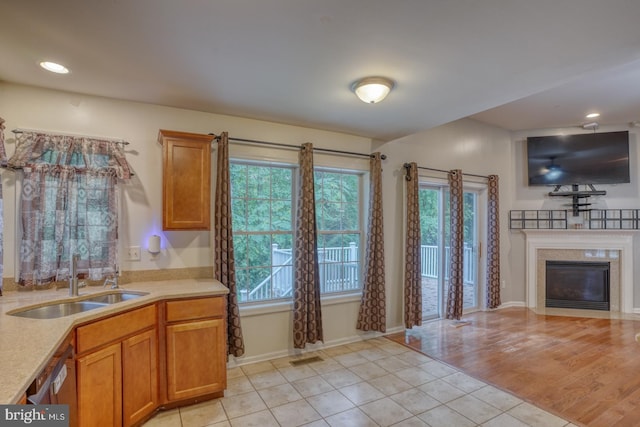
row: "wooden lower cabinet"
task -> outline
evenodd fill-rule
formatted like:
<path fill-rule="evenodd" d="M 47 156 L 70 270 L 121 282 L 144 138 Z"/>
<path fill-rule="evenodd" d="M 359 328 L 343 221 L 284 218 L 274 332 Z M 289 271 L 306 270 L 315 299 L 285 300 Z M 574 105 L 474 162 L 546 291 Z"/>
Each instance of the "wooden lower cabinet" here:
<path fill-rule="evenodd" d="M 78 410 L 78 426 L 128 426 L 138 424 L 146 419 L 159 406 L 158 397 L 158 370 L 157 313 L 155 304 L 99 320 L 79 327 L 75 330 L 78 353 L 76 360 L 77 374 Z"/>
<path fill-rule="evenodd" d="M 120 343 L 116 343 L 105 348 L 81 357 L 77 359 L 78 426 L 91 426 L 95 427 L 106 426 L 118 426 L 122 424 L 122 360 Z"/>
<path fill-rule="evenodd" d="M 167 394 L 169 401 L 175 401 L 223 391 L 226 386 L 226 332 L 224 319 L 209 319 L 169 325 L 166 328 L 167 358 Z"/>
<path fill-rule="evenodd" d="M 79 326 L 75 329 L 78 406 L 78 426 L 102 427 L 141 425 L 155 410 L 223 396 L 226 385 L 226 298 L 222 296 L 167 301 L 146 306 Z"/>
<path fill-rule="evenodd" d="M 157 343 L 156 330 L 150 330 L 127 339 L 122 342 L 123 390 L 123 424 L 128 427 L 144 419 L 158 407 L 158 396 Z"/>

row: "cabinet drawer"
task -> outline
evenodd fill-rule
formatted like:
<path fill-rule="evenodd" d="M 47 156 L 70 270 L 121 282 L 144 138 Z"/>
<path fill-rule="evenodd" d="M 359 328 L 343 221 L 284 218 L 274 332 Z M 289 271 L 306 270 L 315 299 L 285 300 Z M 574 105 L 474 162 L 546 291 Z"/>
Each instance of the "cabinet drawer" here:
<path fill-rule="evenodd" d="M 225 314 L 225 309 L 226 297 L 209 297 L 211 298 L 187 299 L 170 301 L 166 302 L 166 322 L 172 322 L 217 317 L 223 317 Z"/>
<path fill-rule="evenodd" d="M 78 327 L 76 339 L 77 343 L 77 353 L 83 353 L 103 345 L 123 338 L 141 330 L 155 326 L 156 322 L 156 305 L 150 305 L 129 312 L 100 320 L 90 324 Z"/>

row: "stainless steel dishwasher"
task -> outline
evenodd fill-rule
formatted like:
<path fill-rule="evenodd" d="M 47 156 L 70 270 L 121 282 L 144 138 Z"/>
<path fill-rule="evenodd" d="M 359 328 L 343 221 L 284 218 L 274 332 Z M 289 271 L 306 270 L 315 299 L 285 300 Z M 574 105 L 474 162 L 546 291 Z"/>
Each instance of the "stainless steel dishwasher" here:
<path fill-rule="evenodd" d="M 68 337 L 58 348 L 50 361 L 37 377 L 27 391 L 27 401 L 31 404 L 64 404 L 69 405 L 69 427 L 77 427 L 77 407 L 76 384 L 76 373 L 73 348 L 71 337 Z"/>

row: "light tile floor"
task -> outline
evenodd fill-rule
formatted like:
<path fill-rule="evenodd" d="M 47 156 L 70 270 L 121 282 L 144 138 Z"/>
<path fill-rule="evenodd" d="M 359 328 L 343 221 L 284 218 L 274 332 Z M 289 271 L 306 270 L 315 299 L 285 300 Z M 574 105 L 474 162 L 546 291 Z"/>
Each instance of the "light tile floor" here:
<path fill-rule="evenodd" d="M 299 357 L 289 357 L 232 368 L 228 372 L 228 387 L 223 398 L 159 413 L 146 423 L 144 427 L 204 427 L 258 427 L 281 426 L 335 427 L 384 426 L 411 427 L 463 427 L 468 426 L 509 427 L 532 426 L 548 427 L 574 426 L 570 423 L 451 367 L 406 347 L 383 338 L 369 340 L 327 349 Z M 323 360 L 294 366 L 290 362 L 296 359 L 304 359 L 317 355 Z"/>

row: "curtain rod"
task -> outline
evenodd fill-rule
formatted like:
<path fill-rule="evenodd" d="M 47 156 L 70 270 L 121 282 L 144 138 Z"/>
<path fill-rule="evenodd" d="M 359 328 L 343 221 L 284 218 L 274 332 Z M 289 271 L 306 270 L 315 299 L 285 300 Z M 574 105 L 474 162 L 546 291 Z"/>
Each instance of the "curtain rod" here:
<path fill-rule="evenodd" d="M 449 173 L 450 171 L 440 169 L 425 167 L 417 166 L 418 169 L 434 171 L 446 173 Z M 479 178 L 488 179 L 488 176 L 466 173 L 463 172 L 462 175 L 465 175 Z M 410 168 L 410 164 L 408 163 L 404 163 L 403 167 L 406 169 Z"/>
<path fill-rule="evenodd" d="M 55 132 L 38 130 L 17 128 L 12 130 L 12 133 L 17 134 L 28 132 L 39 133 L 51 135 L 56 135 L 74 137 L 89 138 L 110 141 L 116 143 L 125 145 L 129 145 L 130 143 L 120 138 L 102 137 L 76 134 L 60 132 Z"/>
<path fill-rule="evenodd" d="M 229 137 L 228 139 L 233 142 L 248 143 L 267 145 L 291 149 L 296 149 L 301 147 L 295 145 L 280 143 L 265 141 L 248 139 L 238 138 Z M 331 153 L 336 154 L 341 154 L 364 157 L 370 158 L 374 155 L 368 154 L 338 150 L 331 149 L 319 148 L 314 147 L 313 150 L 316 151 Z M 220 137 L 213 133 L 208 134 L 214 136 L 216 141 L 218 141 Z M 382 154 L 381 157 L 382 161 L 386 159 L 386 155 Z"/>

